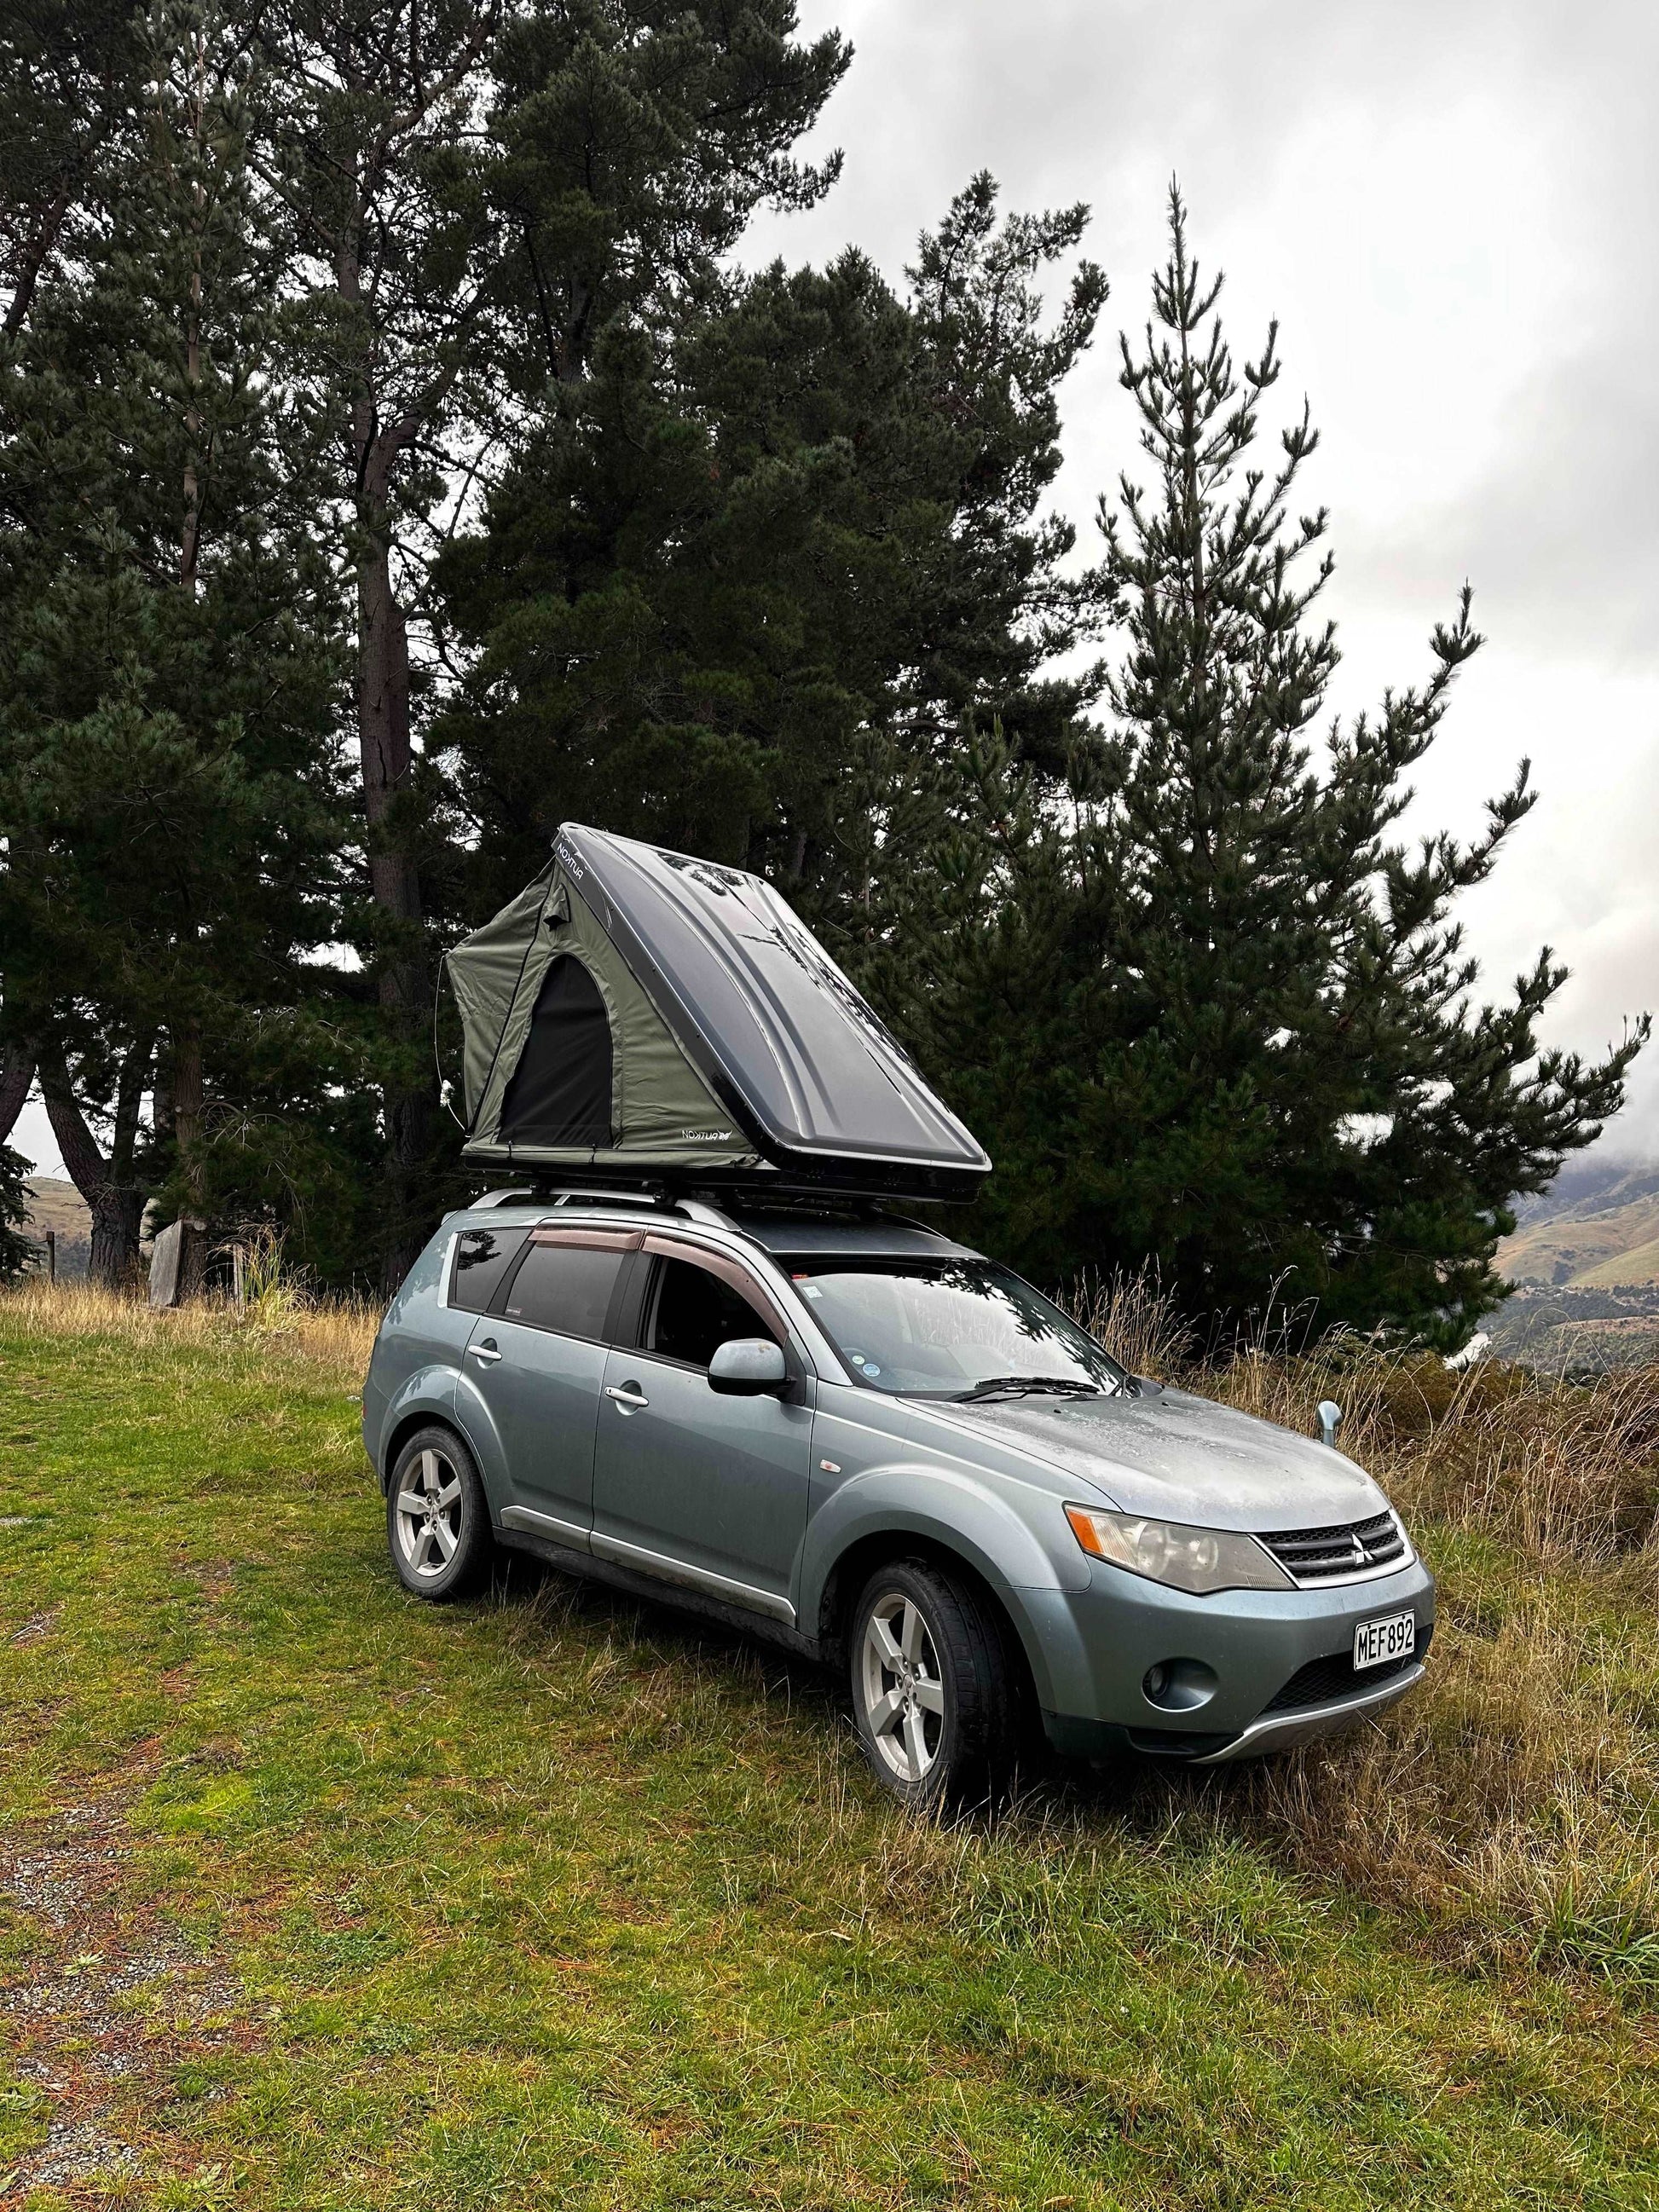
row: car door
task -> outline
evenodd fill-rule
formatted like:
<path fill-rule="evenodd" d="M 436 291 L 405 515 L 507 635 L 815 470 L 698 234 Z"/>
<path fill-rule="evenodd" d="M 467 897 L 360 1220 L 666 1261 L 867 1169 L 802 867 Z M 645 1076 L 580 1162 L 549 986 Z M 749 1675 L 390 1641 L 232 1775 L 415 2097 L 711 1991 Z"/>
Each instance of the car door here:
<path fill-rule="evenodd" d="M 521 1256 L 476 1325 L 467 1347 L 466 1366 L 493 1419 L 505 1458 L 509 1500 L 501 1515 L 502 1522 L 585 1550 L 592 1522 L 594 1436 L 606 1358 L 606 1324 L 621 1285 L 624 1261 L 641 1241 L 641 1231 L 539 1228 L 531 1232 Z"/>
<path fill-rule="evenodd" d="M 635 1267 L 645 1277 L 630 1302 L 637 1311 L 634 1348 L 617 1347 L 607 1355 L 595 1461 L 593 1552 L 787 1620 L 793 1619 L 789 1589 L 808 1511 L 811 1410 L 810 1377 L 771 1295 L 740 1262 L 665 1236 L 647 1235 Z M 725 1395 L 710 1388 L 707 1369 L 716 1346 L 732 1338 L 769 1336 L 783 1346 L 791 1376 L 783 1395 Z"/>

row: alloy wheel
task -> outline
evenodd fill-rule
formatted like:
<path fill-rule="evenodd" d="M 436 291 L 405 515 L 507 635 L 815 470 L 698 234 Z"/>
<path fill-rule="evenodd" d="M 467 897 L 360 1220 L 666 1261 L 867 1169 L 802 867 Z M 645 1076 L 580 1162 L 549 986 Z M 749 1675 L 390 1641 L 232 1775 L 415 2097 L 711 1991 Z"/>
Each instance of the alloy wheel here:
<path fill-rule="evenodd" d="M 442 1574 L 453 1559 L 461 1539 L 464 1504 L 463 1485 L 459 1472 L 441 1450 L 426 1448 L 404 1472 L 396 1502 L 395 1523 L 399 1550 L 411 1573 L 422 1579 L 434 1579 Z"/>
<path fill-rule="evenodd" d="M 860 1681 L 866 1717 L 877 1754 L 896 1779 L 913 1784 L 924 1780 L 938 1759 L 945 1723 L 945 1686 L 933 1632 L 919 1605 L 903 1592 L 894 1590 L 879 1596 L 867 1616 L 861 1651 Z"/>

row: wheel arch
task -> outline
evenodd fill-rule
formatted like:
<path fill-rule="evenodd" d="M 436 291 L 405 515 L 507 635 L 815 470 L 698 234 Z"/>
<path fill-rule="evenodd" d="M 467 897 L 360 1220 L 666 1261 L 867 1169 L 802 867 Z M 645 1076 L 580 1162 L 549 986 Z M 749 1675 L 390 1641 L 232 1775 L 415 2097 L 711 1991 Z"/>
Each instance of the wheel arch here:
<path fill-rule="evenodd" d="M 958 1542 L 942 1532 L 896 1525 L 867 1529 L 848 1542 L 830 1564 L 822 1586 L 814 1624 L 819 1649 L 830 1664 L 842 1669 L 850 1662 L 849 1634 L 853 1608 L 868 1582 L 884 1563 L 919 1559 L 969 1584 L 979 1601 L 1004 1631 L 1011 1656 L 1022 1668 L 1027 1685 L 1040 1704 L 1046 1701 L 1047 1668 L 1036 1628 L 1009 1585 L 998 1580 Z"/>
<path fill-rule="evenodd" d="M 424 1427 L 443 1428 L 465 1447 L 476 1463 L 476 1456 L 455 1416 L 453 1402 L 419 1401 L 399 1407 L 385 1428 L 379 1471 L 380 1485 L 383 1494 L 389 1492 L 392 1472 L 399 1455 L 411 1437 Z"/>

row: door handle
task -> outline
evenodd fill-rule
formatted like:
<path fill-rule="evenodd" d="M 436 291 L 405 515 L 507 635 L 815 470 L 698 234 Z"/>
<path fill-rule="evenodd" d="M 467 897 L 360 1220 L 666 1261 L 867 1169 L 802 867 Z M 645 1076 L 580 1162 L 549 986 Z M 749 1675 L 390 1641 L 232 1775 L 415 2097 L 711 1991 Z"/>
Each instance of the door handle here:
<path fill-rule="evenodd" d="M 637 1382 L 631 1382 L 624 1386 L 605 1386 L 605 1395 L 618 1404 L 625 1413 L 645 1408 L 649 1402 Z"/>
<path fill-rule="evenodd" d="M 492 1340 L 469 1346 L 469 1352 L 482 1364 L 487 1365 L 498 1361 L 503 1356 Z"/>

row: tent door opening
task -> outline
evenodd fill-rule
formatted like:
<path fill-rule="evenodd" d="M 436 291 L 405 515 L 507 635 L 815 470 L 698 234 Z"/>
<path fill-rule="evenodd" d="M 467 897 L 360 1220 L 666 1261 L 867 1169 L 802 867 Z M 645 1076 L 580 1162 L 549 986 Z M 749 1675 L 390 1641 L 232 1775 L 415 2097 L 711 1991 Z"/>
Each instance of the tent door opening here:
<path fill-rule="evenodd" d="M 501 1139 L 512 1145 L 610 1146 L 612 1142 L 613 1054 L 611 1028 L 605 1000 L 586 965 L 568 953 L 552 961 L 539 988 L 524 1048 L 502 1100 Z"/>

